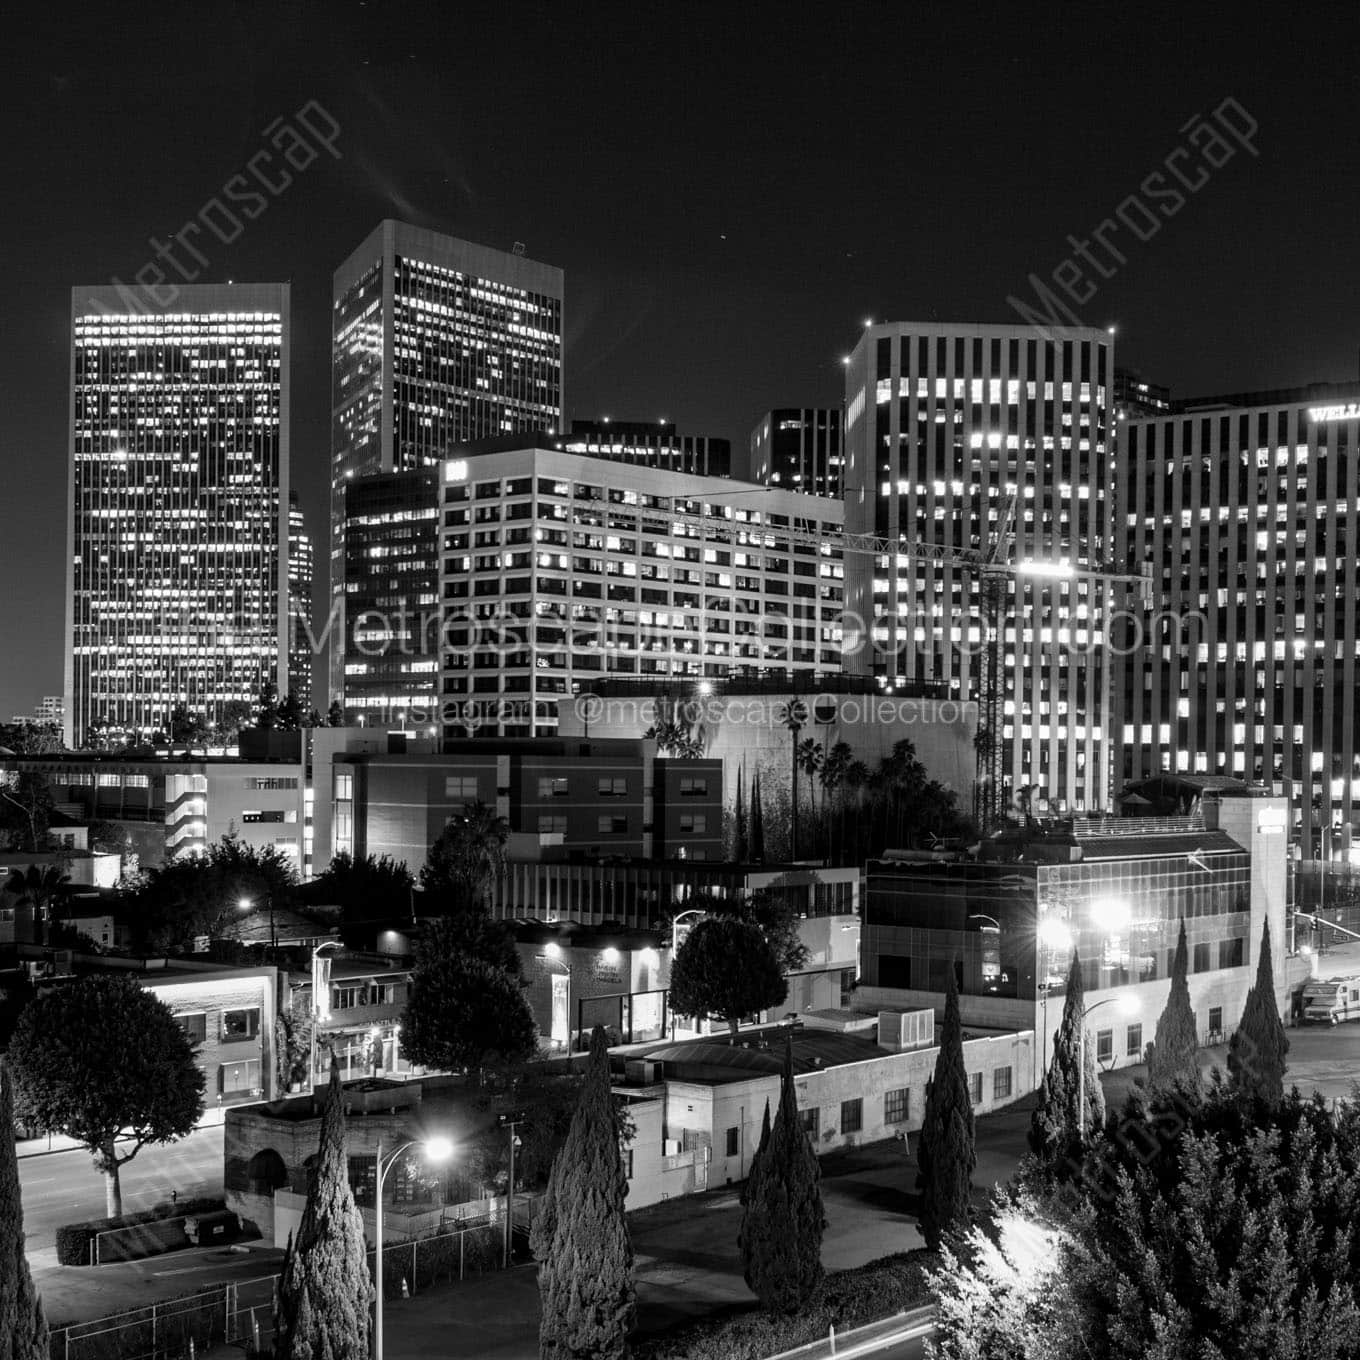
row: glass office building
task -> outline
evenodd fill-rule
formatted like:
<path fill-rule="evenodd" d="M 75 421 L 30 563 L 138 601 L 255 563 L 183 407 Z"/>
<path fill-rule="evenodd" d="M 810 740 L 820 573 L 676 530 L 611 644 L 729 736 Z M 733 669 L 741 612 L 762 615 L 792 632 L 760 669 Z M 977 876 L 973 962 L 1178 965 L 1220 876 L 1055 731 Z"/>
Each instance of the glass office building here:
<path fill-rule="evenodd" d="M 157 310 L 133 309 L 119 287 L 76 288 L 72 296 L 66 647 L 67 741 L 81 745 L 95 724 L 113 734 L 145 736 L 163 728 L 177 702 L 215 723 L 229 702 L 254 702 L 268 680 L 286 690 L 291 635 L 287 603 L 289 563 L 289 288 L 287 284 L 177 285 L 173 302 Z"/>
<path fill-rule="evenodd" d="M 747 478 L 753 482 L 839 499 L 844 493 L 844 462 L 842 442 L 842 414 L 840 408 L 785 408 L 769 411 L 752 431 L 749 442 Z"/>
<path fill-rule="evenodd" d="M 1116 777 L 1120 783 L 1167 771 L 1270 782 L 1290 791 L 1293 839 L 1305 857 L 1330 856 L 1335 833 L 1354 826 L 1360 806 L 1360 473 L 1360 387 L 1319 384 L 1310 388 L 1181 401 L 1174 415 L 1130 419 L 1121 426 L 1118 551 L 1151 567 L 1156 607 L 1134 618 L 1115 636 L 1119 655 L 1115 695 Z"/>
<path fill-rule="evenodd" d="M 347 722 L 368 726 L 407 727 L 415 713 L 426 723 L 435 705 L 440 666 L 439 575 L 439 470 L 417 469 L 411 471 L 367 476 L 348 483 L 345 489 L 344 705 Z"/>
<path fill-rule="evenodd" d="M 984 554 L 994 548 L 1020 570 L 1007 579 L 1000 623 L 1002 807 L 1024 786 L 1075 811 L 1109 806 L 1109 765 L 1106 732 L 1109 678 L 1105 633 L 1108 588 L 1093 572 L 1110 557 L 1112 337 L 1100 329 L 1055 329 L 1046 336 L 1029 327 L 895 322 L 867 327 L 846 362 L 845 495 L 846 531 Z M 854 555 L 846 562 L 847 670 L 881 676 L 889 686 L 898 678 L 944 680 L 958 699 L 976 698 L 986 628 L 977 572 L 911 554 Z M 1007 510 L 1013 496 L 1016 510 L 1008 533 Z"/>
<path fill-rule="evenodd" d="M 302 513 L 295 493 L 289 493 L 289 601 L 291 636 L 289 663 L 289 690 L 299 698 L 306 710 L 315 703 L 312 689 L 316 660 L 311 624 L 313 603 L 314 569 L 313 543 L 306 530 Z"/>
<path fill-rule="evenodd" d="M 330 565 L 332 594 L 343 594 L 345 578 L 344 492 L 347 483 L 368 474 L 404 471 L 432 465 L 449 454 L 454 446 L 479 438 L 560 427 L 563 408 L 563 275 L 559 268 L 388 219 L 381 224 L 334 273 L 332 331 L 332 487 Z M 332 690 L 339 695 L 343 684 L 342 648 L 332 648 Z"/>

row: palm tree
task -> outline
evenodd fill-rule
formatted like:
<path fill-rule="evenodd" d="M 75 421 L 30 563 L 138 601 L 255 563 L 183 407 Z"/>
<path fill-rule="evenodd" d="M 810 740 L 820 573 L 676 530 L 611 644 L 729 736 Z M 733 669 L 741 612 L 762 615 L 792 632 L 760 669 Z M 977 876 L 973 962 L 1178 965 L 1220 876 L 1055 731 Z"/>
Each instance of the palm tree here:
<path fill-rule="evenodd" d="M 872 774 L 865 762 L 855 759 L 848 764 L 843 774 L 843 785 L 853 796 L 857 812 L 862 807 L 864 792 L 869 786 Z M 862 818 L 855 816 L 855 852 L 850 862 L 857 863 L 863 861 L 863 841 Z"/>
<path fill-rule="evenodd" d="M 816 837 L 818 828 L 816 794 L 817 778 L 824 764 L 824 755 L 822 749 L 814 738 L 807 738 L 797 743 L 795 759 L 798 767 L 808 777 L 809 803 L 813 832 L 809 839 L 815 852 Z"/>
<path fill-rule="evenodd" d="M 798 853 L 798 804 L 799 736 L 807 717 L 807 706 L 799 699 L 791 699 L 783 708 L 782 723 L 791 736 L 791 780 L 790 861 L 796 861 Z"/>
<path fill-rule="evenodd" d="M 433 892 L 451 892 L 459 908 L 480 910 L 487 889 L 504 875 L 506 861 L 505 848 L 510 832 L 510 823 L 490 806 L 480 802 L 468 802 L 460 814 L 452 818 L 441 835 L 431 847 L 421 874 L 422 887 Z"/>
<path fill-rule="evenodd" d="M 5 885 L 5 892 L 15 897 L 18 904 L 32 907 L 35 924 L 41 924 L 41 940 L 46 941 L 50 929 L 52 904 L 69 881 L 69 874 L 54 864 L 42 869 L 31 865 L 25 871 L 13 870 Z"/>
<path fill-rule="evenodd" d="M 853 751 L 847 742 L 838 741 L 825 752 L 820 772 L 820 780 L 823 792 L 823 807 L 824 813 L 829 796 L 832 800 L 832 823 L 828 824 L 828 857 L 836 863 L 833 831 L 838 823 L 843 827 L 842 800 L 835 796 L 845 783 L 846 774 L 853 760 Z"/>

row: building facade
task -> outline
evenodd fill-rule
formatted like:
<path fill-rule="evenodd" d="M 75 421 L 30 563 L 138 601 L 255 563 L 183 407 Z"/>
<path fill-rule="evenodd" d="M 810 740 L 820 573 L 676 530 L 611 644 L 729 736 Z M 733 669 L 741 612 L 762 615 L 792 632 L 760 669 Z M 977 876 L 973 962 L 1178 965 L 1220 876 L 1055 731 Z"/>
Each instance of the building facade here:
<path fill-rule="evenodd" d="M 1123 423 L 1117 551 L 1152 566 L 1157 611 L 1129 618 L 1120 635 L 1115 724 L 1117 778 L 1128 781 L 1166 770 L 1281 783 L 1292 795 L 1292 836 L 1306 858 L 1330 854 L 1331 833 L 1355 822 L 1360 803 L 1360 637 L 1356 606 L 1360 571 L 1360 387 L 1315 386 L 1304 390 L 1181 403 L 1178 414 Z"/>
<path fill-rule="evenodd" d="M 287 603 L 289 551 L 289 288 L 288 284 L 180 285 L 164 310 L 132 312 L 117 286 L 73 289 L 67 539 L 66 740 L 83 745 L 92 725 L 137 737 L 165 728 L 177 702 L 215 723 L 228 703 L 255 700 L 266 681 L 286 690 L 291 636 Z"/>
<path fill-rule="evenodd" d="M 1013 564 L 1000 607 L 999 641 L 1003 806 L 1023 787 L 1035 788 L 1062 809 L 1106 807 L 1109 797 L 1107 607 L 1108 586 L 1094 574 L 1111 555 L 1112 335 L 1093 329 L 1054 330 L 1045 337 L 1028 327 L 895 322 L 867 327 L 846 363 L 846 531 L 969 553 L 989 553 Z M 856 553 L 846 561 L 846 668 L 856 674 L 945 680 L 952 698 L 975 698 L 986 633 L 978 572 L 925 556 Z"/>
<path fill-rule="evenodd" d="M 344 489 L 344 585 L 343 702 L 347 722 L 371 726 L 406 726 L 414 713 L 427 721 L 436 708 L 441 656 L 439 617 L 439 472 L 431 467 L 369 475 L 347 483 Z"/>
<path fill-rule="evenodd" d="M 558 437 L 552 445 L 567 452 L 619 462 L 715 477 L 727 477 L 732 473 L 730 440 L 722 438 L 678 434 L 674 422 L 661 420 L 654 423 L 618 421 L 604 418 L 598 421 L 573 420 L 570 434 Z"/>
<path fill-rule="evenodd" d="M 701 679 L 742 671 L 839 672 L 843 579 L 839 502 L 643 466 L 618 467 L 600 459 L 551 449 L 526 448 L 451 460 L 444 465 L 442 496 L 442 620 L 444 648 L 440 717 L 446 730 L 511 736 L 553 733 L 559 701 L 588 681 L 607 675 Z"/>
<path fill-rule="evenodd" d="M 314 705 L 313 684 L 316 655 L 311 625 L 313 604 L 314 564 L 313 544 L 306 530 L 302 513 L 295 493 L 289 493 L 289 604 L 291 636 L 288 691 L 299 697 L 306 711 Z"/>
<path fill-rule="evenodd" d="M 563 275 L 559 268 L 388 219 L 380 224 L 336 271 L 333 282 L 332 337 L 332 509 L 330 561 L 332 595 L 344 593 L 344 484 L 370 473 L 402 471 L 431 465 L 445 458 L 454 446 L 482 437 L 560 427 L 563 405 Z M 333 672 L 332 692 L 341 693 L 341 675 Z"/>
<path fill-rule="evenodd" d="M 964 1025 L 1033 1030 L 1042 1038 L 1036 1060 L 1045 1067 L 1063 1003 L 1068 966 L 1074 950 L 1082 962 L 1086 1009 L 1112 1002 L 1092 1024 L 1098 1059 L 1105 1068 L 1140 1062 L 1166 1001 L 1180 923 L 1185 922 L 1189 952 L 1189 988 L 1202 1043 L 1221 1042 L 1236 1027 L 1256 972 L 1263 927 L 1269 921 L 1280 1006 L 1287 990 L 1284 962 L 1286 874 L 1285 801 L 1278 797 L 1227 794 L 1206 802 L 1202 818 L 1104 818 L 1030 843 L 1005 859 L 952 859 L 926 863 L 880 862 L 868 866 L 862 951 L 863 981 L 855 1005 L 869 1009 L 942 1007 L 949 970 L 955 971 Z"/>
<path fill-rule="evenodd" d="M 766 413 L 750 434 L 747 477 L 754 482 L 841 500 L 844 493 L 844 461 L 842 439 L 842 411 L 838 408 L 782 408 Z"/>

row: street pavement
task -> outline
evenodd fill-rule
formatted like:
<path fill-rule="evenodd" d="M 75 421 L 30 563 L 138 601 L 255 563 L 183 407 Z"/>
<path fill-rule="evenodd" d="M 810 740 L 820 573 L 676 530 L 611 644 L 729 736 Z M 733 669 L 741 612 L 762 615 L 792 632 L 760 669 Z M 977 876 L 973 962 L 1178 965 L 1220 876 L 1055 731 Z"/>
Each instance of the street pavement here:
<path fill-rule="evenodd" d="M 27 1245 L 30 1252 L 54 1247 L 57 1226 L 103 1217 L 106 1211 L 104 1178 L 95 1170 L 89 1153 L 81 1148 L 20 1157 L 19 1168 Z M 221 1195 L 223 1168 L 223 1128 L 219 1126 L 198 1129 L 187 1137 L 170 1145 L 145 1147 L 120 1170 L 124 1211 L 147 1209 L 177 1192 L 180 1199 Z"/>
<path fill-rule="evenodd" d="M 84 1152 L 62 1152 L 21 1161 L 30 1254 L 50 1315 L 59 1321 L 93 1317 L 230 1279 L 246 1280 L 277 1271 L 280 1254 L 255 1243 L 245 1253 L 225 1253 L 220 1248 L 171 1254 L 146 1261 L 93 1268 L 57 1267 L 53 1250 L 34 1247 L 43 1233 L 49 1241 L 57 1223 L 103 1212 L 103 1186 Z M 753 1306 L 742 1278 L 736 1244 L 740 1207 L 736 1188 L 721 1188 L 700 1196 L 669 1201 L 632 1215 L 641 1334 L 654 1334 L 695 1318 Z M 457 1285 L 444 1285 L 387 1306 L 387 1360 L 427 1360 L 434 1354 L 484 1356 L 491 1360 L 530 1360 L 537 1355 L 537 1295 L 534 1268 L 523 1266 Z M 828 1269 L 839 1270 L 922 1245 L 911 1208 L 915 1166 L 900 1143 L 888 1142 L 831 1155 L 823 1161 L 823 1186 L 828 1222 L 822 1255 Z M 124 1171 L 128 1207 L 148 1205 L 178 1189 L 182 1196 L 221 1192 L 221 1129 L 208 1129 L 168 1148 L 145 1149 Z M 1289 1080 L 1331 1098 L 1349 1096 L 1360 1069 L 1359 1023 L 1290 1030 Z M 1024 1149 L 1032 1098 L 977 1121 L 978 1185 L 986 1188 L 1010 1177 Z M 1128 1068 L 1103 1077 L 1108 1102 L 1117 1103 L 1142 1068 Z M 916 1338 L 879 1353 L 891 1360 L 917 1360 L 921 1343 Z M 1223 1048 L 1205 1052 L 1205 1067 L 1227 1067 Z"/>

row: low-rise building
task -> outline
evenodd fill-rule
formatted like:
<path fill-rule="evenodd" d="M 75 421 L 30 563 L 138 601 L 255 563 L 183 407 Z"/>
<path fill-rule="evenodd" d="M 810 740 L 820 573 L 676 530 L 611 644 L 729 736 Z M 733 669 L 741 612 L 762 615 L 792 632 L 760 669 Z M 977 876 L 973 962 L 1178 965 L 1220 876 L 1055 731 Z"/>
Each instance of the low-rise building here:
<path fill-rule="evenodd" d="M 874 863 L 868 867 L 863 942 L 863 977 L 854 1004 L 862 1009 L 942 1007 L 949 970 L 956 975 L 964 1024 L 1040 1033 L 1035 1063 L 1046 1068 L 1062 1009 L 1069 963 L 1074 950 L 1082 963 L 1086 1006 L 1099 1064 L 1106 1069 L 1142 1061 L 1166 1001 L 1180 924 L 1185 924 L 1189 949 L 1189 988 L 1202 1042 L 1222 1042 L 1236 1026 L 1255 975 L 1263 928 L 1269 922 L 1279 1003 L 1283 1012 L 1288 989 L 1284 958 L 1286 935 L 1287 801 L 1261 793 L 1227 791 L 1204 799 L 1202 814 L 1177 818 L 1100 818 L 1013 840 L 983 843 L 984 856 L 940 855 Z"/>

